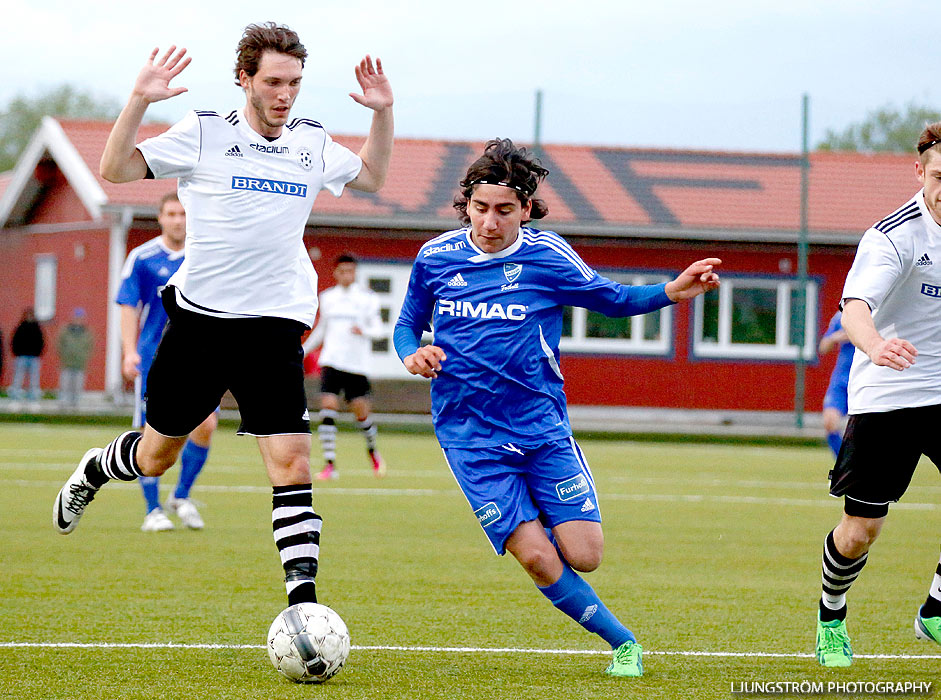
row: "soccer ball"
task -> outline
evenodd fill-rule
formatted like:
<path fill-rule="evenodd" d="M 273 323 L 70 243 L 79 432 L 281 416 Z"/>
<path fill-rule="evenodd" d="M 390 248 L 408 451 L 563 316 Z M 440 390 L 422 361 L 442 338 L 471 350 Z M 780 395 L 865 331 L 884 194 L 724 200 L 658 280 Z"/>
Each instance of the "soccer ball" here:
<path fill-rule="evenodd" d="M 267 646 L 270 661 L 277 670 L 292 681 L 300 683 L 320 683 L 326 681 L 339 671 L 348 657 L 350 649 L 350 638 L 346 625 L 335 611 L 324 605 L 313 603 L 301 603 L 285 608 L 274 620 L 268 632 Z"/>

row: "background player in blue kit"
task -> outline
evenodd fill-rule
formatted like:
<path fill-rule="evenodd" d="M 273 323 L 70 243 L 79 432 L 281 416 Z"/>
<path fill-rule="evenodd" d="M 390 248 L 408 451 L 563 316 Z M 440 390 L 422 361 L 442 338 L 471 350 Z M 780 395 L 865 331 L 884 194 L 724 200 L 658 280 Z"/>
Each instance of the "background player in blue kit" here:
<path fill-rule="evenodd" d="M 835 456 L 838 455 L 842 441 L 843 423 L 848 411 L 847 398 L 849 375 L 856 347 L 850 341 L 841 323 L 842 312 L 837 312 L 831 319 L 827 329 L 819 343 L 818 350 L 820 354 L 827 354 L 836 347 L 838 351 L 836 363 L 831 373 L 830 381 L 823 402 L 822 416 L 828 444 Z"/>
<path fill-rule="evenodd" d="M 167 315 L 159 296 L 170 278 L 183 263 L 186 231 L 186 214 L 176 192 L 162 197 L 159 205 L 158 222 L 162 234 L 132 250 L 125 263 L 116 302 L 121 306 L 122 372 L 124 379 L 135 382 L 135 406 L 133 427 L 140 428 L 145 424 L 145 402 L 147 377 L 167 320 Z M 212 435 L 217 426 L 217 413 L 213 412 L 190 434 L 181 454 L 181 470 L 174 493 L 167 500 L 167 508 L 178 516 L 188 529 L 203 529 L 204 523 L 195 505 L 189 498 L 190 491 L 208 456 Z M 140 482 L 146 505 L 146 515 L 141 529 L 146 532 L 160 532 L 174 529 L 174 525 L 161 507 L 159 497 L 159 477 L 140 477 Z"/>
<path fill-rule="evenodd" d="M 455 205 L 467 227 L 446 233 L 424 244 L 416 259 L 394 335 L 396 351 L 410 373 L 431 378 L 432 412 L 436 435 L 451 469 L 497 554 L 510 551 L 554 606 L 611 644 L 614 653 L 606 672 L 618 676 L 642 676 L 642 647 L 575 571 L 589 572 L 599 567 L 604 549 L 601 521 L 592 474 L 569 426 L 558 351 L 564 306 L 581 306 L 613 317 L 643 314 L 719 287 L 716 257 L 695 262 L 670 283 L 635 287 L 618 284 L 595 273 L 558 234 L 524 226 L 528 221 L 546 216 L 547 208 L 534 194 L 547 173 L 529 152 L 506 139 L 489 141 L 483 155 L 468 169 Z M 420 347 L 421 333 L 434 327 L 434 344 Z"/>

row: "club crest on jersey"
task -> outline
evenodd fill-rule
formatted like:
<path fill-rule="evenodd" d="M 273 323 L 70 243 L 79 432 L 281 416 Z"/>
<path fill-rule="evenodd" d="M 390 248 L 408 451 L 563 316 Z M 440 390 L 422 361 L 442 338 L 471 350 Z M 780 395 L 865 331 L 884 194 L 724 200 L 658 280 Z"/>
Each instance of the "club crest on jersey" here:
<path fill-rule="evenodd" d="M 306 147 L 302 147 L 297 151 L 298 162 L 301 168 L 306 171 L 312 170 L 313 166 L 313 157 L 310 150 Z"/>
<path fill-rule="evenodd" d="M 507 281 L 512 283 L 520 276 L 522 269 L 522 265 L 514 263 L 504 263 L 504 274 Z"/>

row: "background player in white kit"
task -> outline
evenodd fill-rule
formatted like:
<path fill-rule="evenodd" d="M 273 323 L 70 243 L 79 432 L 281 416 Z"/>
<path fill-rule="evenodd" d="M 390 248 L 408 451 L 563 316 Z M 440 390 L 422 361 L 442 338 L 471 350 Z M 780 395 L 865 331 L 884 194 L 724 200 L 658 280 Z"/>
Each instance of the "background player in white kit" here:
<path fill-rule="evenodd" d="M 145 400 L 147 379 L 159 342 L 168 319 L 160 295 L 170 277 L 182 266 L 186 233 L 186 213 L 175 191 L 160 199 L 157 221 L 162 234 L 131 250 L 122 271 L 122 281 L 115 301 L 120 305 L 122 350 L 122 373 L 125 379 L 135 384 L 134 429 L 143 428 L 146 412 Z M 217 412 L 213 411 L 190 435 L 181 453 L 181 469 L 174 492 L 166 501 L 167 509 L 177 515 L 188 529 L 203 529 L 204 522 L 189 494 L 208 457 L 212 436 L 217 426 Z M 146 514 L 141 529 L 146 532 L 160 532 L 174 529 L 174 525 L 161 506 L 159 498 L 159 477 L 141 477 L 139 481 L 146 505 Z"/>
<path fill-rule="evenodd" d="M 313 323 L 317 306 L 317 278 L 303 243 L 304 228 L 317 193 L 325 188 L 338 197 L 346 186 L 376 192 L 385 180 L 391 155 L 393 131 L 392 90 L 380 63 L 367 56 L 354 69 L 363 93 L 350 96 L 374 112 L 369 134 L 358 155 L 335 143 L 319 123 L 308 119 L 287 120 L 300 88 L 307 51 L 294 31 L 272 23 L 247 26 L 237 47 L 236 82 L 244 90 L 245 106 L 224 116 L 210 111 L 191 112 L 165 133 L 135 145 L 137 132 L 148 105 L 186 91 L 168 84 L 190 63 L 184 51 L 171 47 L 155 64 L 156 48 L 138 76 L 130 98 L 112 130 L 102 156 L 100 173 L 111 182 L 127 182 L 150 176 L 179 179 L 178 192 L 187 214 L 186 257 L 162 296 L 170 318 L 149 376 L 147 422 L 142 433 L 126 432 L 103 449 L 89 449 L 55 500 L 54 525 L 64 535 L 74 530 L 88 503 L 109 479 L 130 481 L 144 475 L 159 476 L 174 463 L 189 433 L 213 411 L 228 388 L 238 402 L 242 420 L 239 433 L 255 435 L 273 488 L 272 524 L 283 567 L 289 604 L 316 600 L 315 586 L 322 521 L 312 508 L 309 421 L 303 383 L 301 336 Z"/>
<path fill-rule="evenodd" d="M 941 421 L 941 151 L 941 122 L 929 125 L 919 136 L 915 174 L 924 187 L 910 201 L 865 232 L 844 286 L 842 324 L 857 349 L 850 372 L 848 402 L 850 418 L 830 481 L 830 495 L 844 497 L 844 513 L 840 522 L 825 538 L 822 569 L 822 594 L 818 613 L 816 657 L 823 666 L 850 666 L 853 654 L 846 626 L 846 593 L 865 565 L 869 549 L 879 535 L 892 502 L 898 501 L 907 489 L 922 454 L 941 468 L 941 439 L 937 428 Z M 915 636 L 941 643 L 941 566 L 939 562 L 927 599 L 915 615 Z"/>
<path fill-rule="evenodd" d="M 333 479 L 339 476 L 335 459 L 339 397 L 341 392 L 352 409 L 366 442 L 367 449 L 375 476 L 385 476 L 386 465 L 376 446 L 377 429 L 370 415 L 369 395 L 371 388 L 368 378 L 371 362 L 371 342 L 380 335 L 382 330 L 378 297 L 371 290 L 356 281 L 357 260 L 352 254 L 344 253 L 336 258 L 333 273 L 337 285 L 321 292 L 319 302 L 319 321 L 303 345 L 306 354 L 323 345 L 318 361 L 321 368 L 321 421 L 318 431 L 325 463 L 323 470 L 316 477 L 321 480 Z"/>

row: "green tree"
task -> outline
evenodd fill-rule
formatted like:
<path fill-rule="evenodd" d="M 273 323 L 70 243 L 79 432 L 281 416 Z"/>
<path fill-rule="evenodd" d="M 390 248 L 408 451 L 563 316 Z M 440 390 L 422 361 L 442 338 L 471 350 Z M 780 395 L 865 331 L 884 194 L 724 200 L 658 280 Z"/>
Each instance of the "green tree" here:
<path fill-rule="evenodd" d="M 67 84 L 63 84 L 34 97 L 17 95 L 0 112 L 0 172 L 10 170 L 45 116 L 89 119 L 114 120 L 121 109 L 121 105 L 113 98 L 102 98 Z"/>
<path fill-rule="evenodd" d="M 817 150 L 830 151 L 897 152 L 910 153 L 914 148 L 920 134 L 927 124 L 941 120 L 941 111 L 911 102 L 900 109 L 890 105 L 873 110 L 860 123 L 852 124 L 841 131 L 827 130 L 824 138 L 817 146 Z"/>

